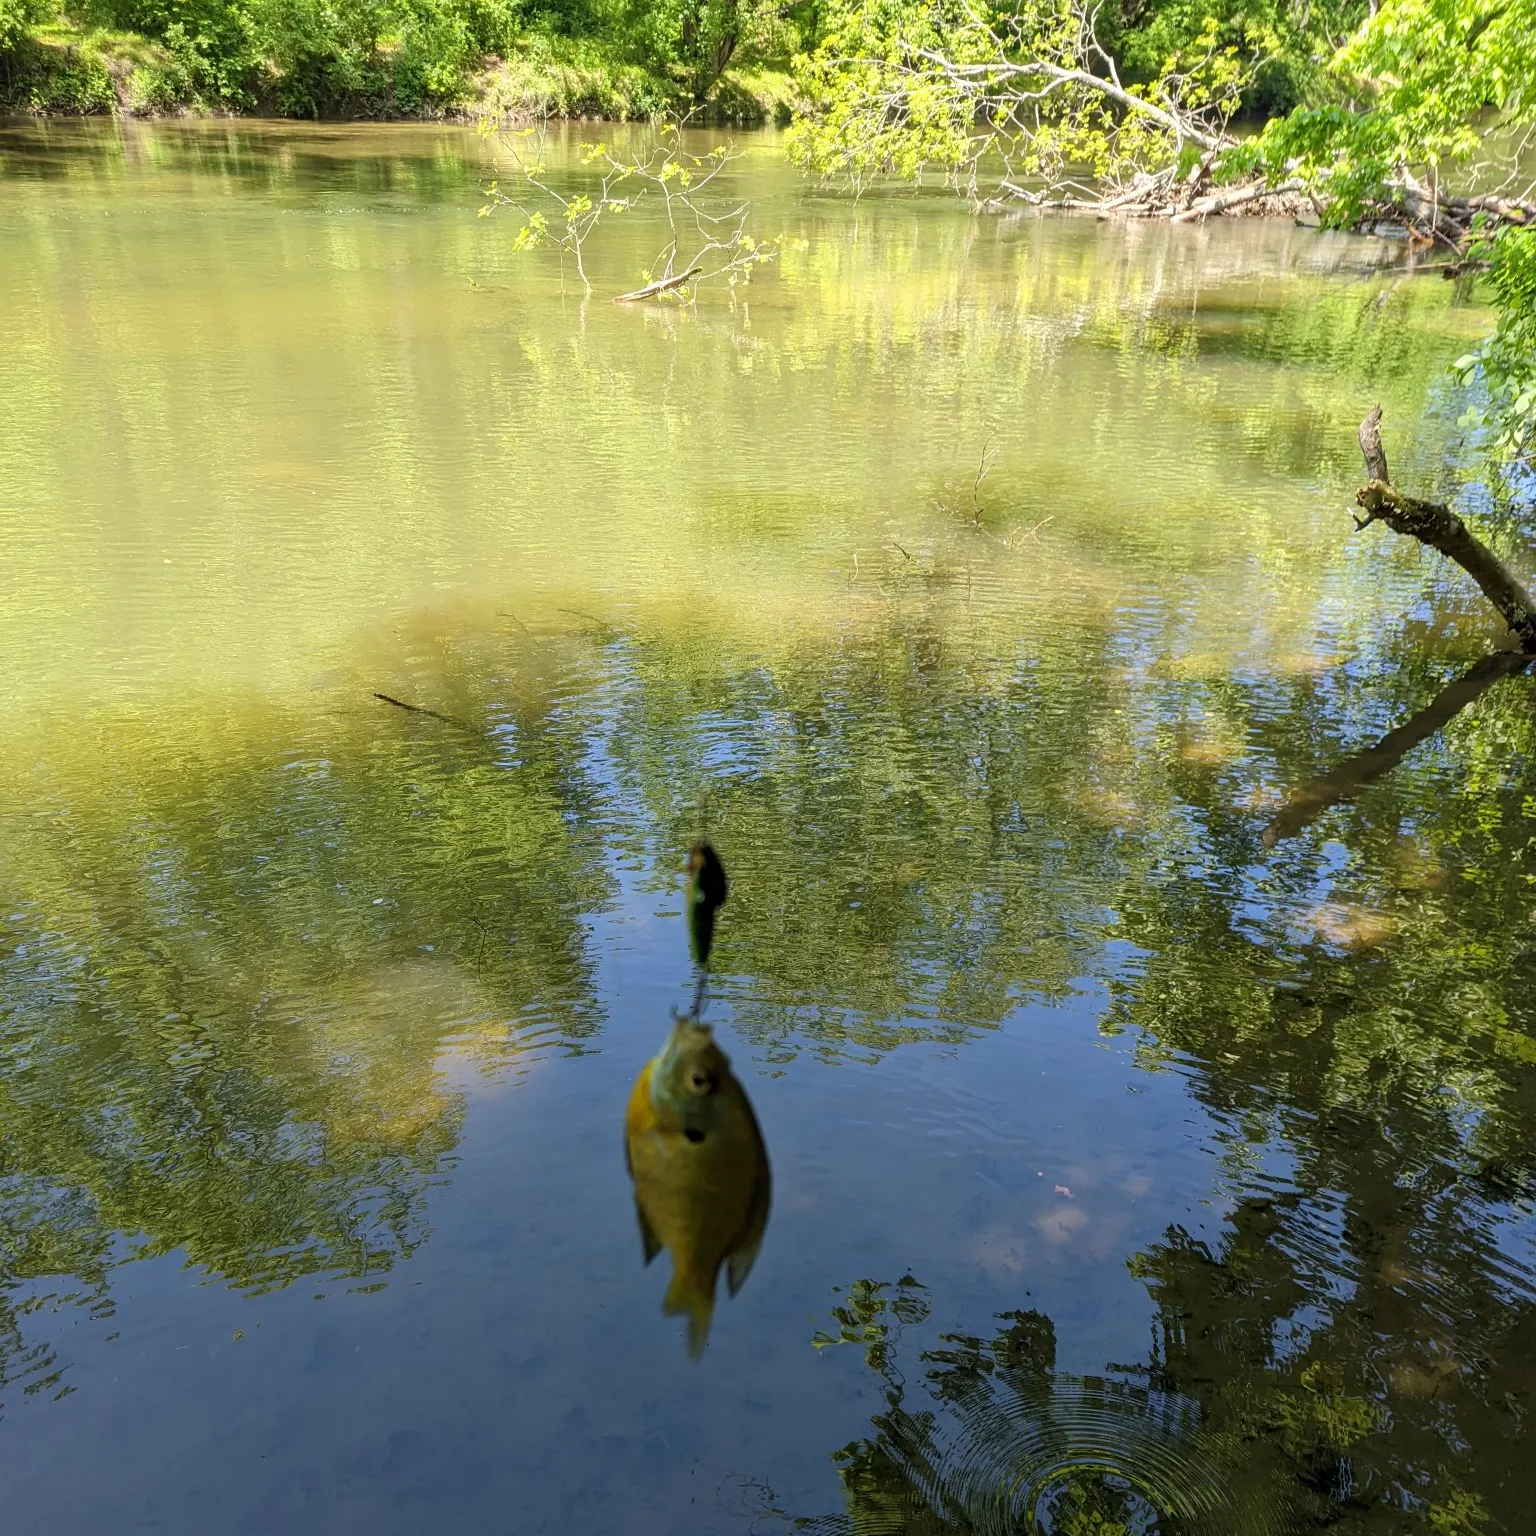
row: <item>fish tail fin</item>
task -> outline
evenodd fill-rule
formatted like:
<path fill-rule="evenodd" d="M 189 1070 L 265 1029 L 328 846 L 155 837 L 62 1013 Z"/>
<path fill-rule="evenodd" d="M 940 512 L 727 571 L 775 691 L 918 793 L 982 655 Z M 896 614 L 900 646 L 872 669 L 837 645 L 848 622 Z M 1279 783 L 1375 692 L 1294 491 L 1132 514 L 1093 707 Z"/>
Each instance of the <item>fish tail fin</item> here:
<path fill-rule="evenodd" d="M 709 1335 L 715 1301 L 713 1276 L 706 1281 L 686 1271 L 676 1271 L 663 1300 L 663 1312 L 668 1315 L 688 1315 L 688 1351 L 691 1359 L 697 1361 L 703 1354 Z"/>

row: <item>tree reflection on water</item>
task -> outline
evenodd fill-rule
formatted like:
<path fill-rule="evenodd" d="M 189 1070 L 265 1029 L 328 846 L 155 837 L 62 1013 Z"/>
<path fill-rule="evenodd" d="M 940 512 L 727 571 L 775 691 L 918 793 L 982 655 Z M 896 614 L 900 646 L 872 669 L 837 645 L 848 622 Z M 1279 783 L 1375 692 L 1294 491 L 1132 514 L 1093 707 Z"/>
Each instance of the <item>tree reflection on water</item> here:
<path fill-rule="evenodd" d="M 1273 804 L 1432 695 L 1463 657 L 1423 658 L 1405 639 L 1363 711 L 1324 669 L 1249 670 L 1210 656 L 1126 668 L 1127 636 L 1091 612 L 1029 651 L 980 618 L 961 637 L 943 584 L 870 623 L 755 669 L 682 633 L 542 632 L 534 615 L 499 662 L 385 678 L 391 690 L 485 727 L 481 738 L 381 706 L 320 725 L 257 713 L 124 726 L 41 756 L 26 814 L 11 816 L 3 1094 L 3 1378 L 33 1391 L 67 1390 L 57 1358 L 21 1327 L 20 1314 L 69 1302 L 109 1310 L 113 1267 L 138 1254 L 173 1252 L 252 1292 L 322 1273 L 368 1283 L 426 1240 L 425 1193 L 459 1138 L 463 1101 L 438 1073 L 445 1051 L 504 1070 L 549 1048 L 576 1050 L 603 1025 L 585 916 L 612 900 L 615 853 L 665 889 L 703 803 L 733 869 L 733 902 L 719 941 L 722 1001 L 770 1061 L 867 1059 L 911 1041 L 962 1042 L 1003 1025 L 1020 996 L 1054 1002 L 1094 975 L 1107 995 L 1099 1030 L 1128 1040 L 1144 1072 L 1177 1072 L 1212 1124 L 1229 1216 L 1210 1240 L 1176 1226 L 1127 1260 L 1154 1307 L 1147 1356 L 1091 1376 L 1058 1370 L 1052 1321 L 1025 1306 L 1002 1314 L 991 1337 L 956 1332 L 918 1278 L 853 1286 L 827 1337 L 862 1347 L 887 1399 L 868 1436 L 838 1455 L 848 1509 L 819 1523 L 827 1531 L 1253 1532 L 1292 1529 L 1494 1531 L 1526 1518 L 1520 1447 L 1536 1321 L 1525 1237 L 1536 1166 L 1535 725 L 1530 678 L 1504 678 L 1448 724 L 1431 748 L 1267 852 L 1262 833 Z M 558 645 L 569 662 L 558 698 L 529 693 L 527 656 Z M 1105 964 L 1111 939 L 1135 963 Z"/>

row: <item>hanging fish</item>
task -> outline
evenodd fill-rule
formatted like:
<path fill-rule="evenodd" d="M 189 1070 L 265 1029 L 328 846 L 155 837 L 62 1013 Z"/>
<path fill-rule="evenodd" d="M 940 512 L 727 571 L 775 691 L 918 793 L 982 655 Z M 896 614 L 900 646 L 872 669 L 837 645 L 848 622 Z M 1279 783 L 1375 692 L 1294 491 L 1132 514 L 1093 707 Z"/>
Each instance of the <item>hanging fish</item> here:
<path fill-rule="evenodd" d="M 707 967 L 713 940 L 716 914 L 728 897 L 728 883 L 722 863 L 710 843 L 700 840 L 690 849 L 688 865 L 687 912 L 691 952 L 700 969 Z"/>
<path fill-rule="evenodd" d="M 760 1248 L 770 1210 L 771 1176 L 765 1147 L 751 1104 L 707 1026 L 689 1015 L 678 1020 L 661 1052 L 640 1071 L 626 1113 L 626 1159 L 633 1186 L 646 1264 L 665 1246 L 671 1255 L 673 1272 L 662 1307 L 667 1314 L 687 1314 L 689 1356 L 696 1360 L 703 1352 L 711 1323 L 719 1268 L 724 1264 L 732 1297 L 746 1280 Z"/>

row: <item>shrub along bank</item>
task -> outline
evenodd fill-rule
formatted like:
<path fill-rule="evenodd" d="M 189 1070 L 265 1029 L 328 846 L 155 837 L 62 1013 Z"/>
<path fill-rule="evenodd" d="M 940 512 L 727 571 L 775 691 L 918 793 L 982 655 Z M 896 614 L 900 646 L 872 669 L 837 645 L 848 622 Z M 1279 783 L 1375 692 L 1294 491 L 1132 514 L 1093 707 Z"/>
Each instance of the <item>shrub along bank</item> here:
<path fill-rule="evenodd" d="M 803 39 L 796 12 L 756 0 L 660 0 L 209 0 L 0 0 L 0 110 L 47 112 L 244 112 L 307 117 L 425 117 L 479 113 L 630 118 L 702 108 L 716 120 L 759 121 L 788 116 L 788 61 Z"/>
<path fill-rule="evenodd" d="M 409 116 L 484 111 L 626 118 L 705 107 L 716 119 L 753 121 L 789 118 L 793 59 L 812 56 L 860 15 L 855 31 L 876 36 L 901 11 L 927 12 L 941 28 L 959 0 L 308 0 L 0 0 L 0 109 L 67 112 L 184 110 L 314 116 Z M 1250 116 L 1269 117 L 1301 103 L 1337 38 L 1367 12 L 1366 0 L 1121 0 L 1099 9 L 1099 24 L 1127 79 L 1153 78 L 1193 43 L 1262 52 L 1266 59 L 1243 103 Z"/>

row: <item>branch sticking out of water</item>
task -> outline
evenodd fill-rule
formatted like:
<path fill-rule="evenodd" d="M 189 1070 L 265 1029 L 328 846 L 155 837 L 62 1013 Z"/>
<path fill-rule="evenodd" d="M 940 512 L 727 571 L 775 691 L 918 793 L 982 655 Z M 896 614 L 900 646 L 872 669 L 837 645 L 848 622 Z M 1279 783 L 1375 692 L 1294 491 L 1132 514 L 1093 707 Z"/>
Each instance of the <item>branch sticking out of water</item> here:
<path fill-rule="evenodd" d="M 1381 411 L 1379 404 L 1367 415 L 1358 432 L 1371 482 L 1356 493 L 1356 500 L 1366 516 L 1354 519 L 1359 530 L 1379 520 L 1397 533 L 1417 539 L 1461 566 L 1474 580 L 1517 637 L 1524 652 L 1536 655 L 1536 603 L 1502 561 L 1468 529 L 1459 517 L 1443 505 L 1407 496 L 1392 486 L 1379 432 Z"/>
<path fill-rule="evenodd" d="M 1387 484 L 1392 483 L 1387 461 L 1380 437 L 1381 406 L 1377 403 L 1367 415 L 1358 429 L 1358 438 L 1368 473 L 1372 480 Z"/>
<path fill-rule="evenodd" d="M 991 471 L 997 455 L 991 444 L 996 435 L 995 427 L 988 435 L 981 452 L 972 488 L 973 521 L 976 526 L 980 526 L 983 513 L 983 509 L 980 502 L 980 491 L 983 483 Z"/>
<path fill-rule="evenodd" d="M 1500 679 L 1518 674 L 1530 666 L 1536 658 L 1516 651 L 1500 651 L 1481 659 L 1443 688 L 1430 703 L 1365 751 L 1291 793 L 1261 836 L 1266 849 L 1299 833 L 1335 804 L 1351 799 L 1397 765 L 1409 751 L 1438 732 Z"/>

